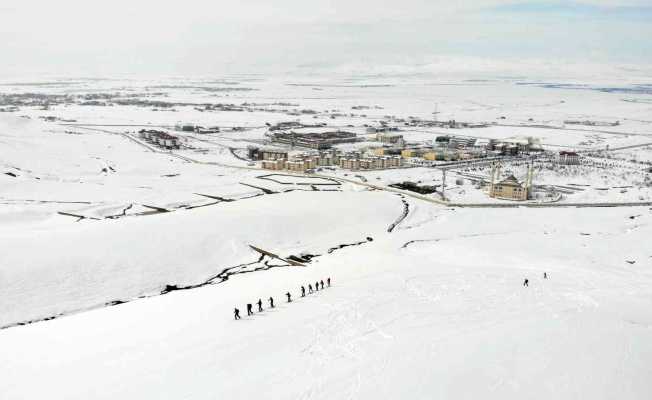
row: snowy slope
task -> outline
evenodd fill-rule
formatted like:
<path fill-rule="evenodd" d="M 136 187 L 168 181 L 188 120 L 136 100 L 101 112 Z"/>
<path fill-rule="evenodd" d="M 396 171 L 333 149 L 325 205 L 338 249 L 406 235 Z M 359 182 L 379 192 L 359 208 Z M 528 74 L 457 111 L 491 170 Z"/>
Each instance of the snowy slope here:
<path fill-rule="evenodd" d="M 115 93 L 169 102 L 256 104 L 257 110 L 231 112 L 178 105 L 161 111 L 152 106 L 33 105 L 0 117 L 0 327 L 0 376 L 0 399 L 404 399 L 652 399 L 652 254 L 647 244 L 652 233 L 652 209 L 645 207 L 611 208 L 487 209 L 450 208 L 351 183 L 358 180 L 381 186 L 406 180 L 439 185 L 442 171 L 431 168 L 360 172 L 323 171 L 350 183 L 313 187 L 319 178 L 279 176 L 276 182 L 232 154 L 265 142 L 265 123 L 294 120 L 360 132 L 385 120 L 399 127 L 408 116 L 502 124 L 483 129 L 403 128 L 407 141 L 430 142 L 440 134 L 460 134 L 488 138 L 538 136 L 548 149 L 596 149 L 650 143 L 650 103 L 647 95 L 558 87 L 507 78 L 476 80 L 449 76 L 366 73 L 362 76 L 231 77 L 254 91 L 213 92 L 185 87 L 223 84 L 184 80 L 115 80 L 29 87 L 36 92 L 58 95 Z M 585 189 L 562 200 L 586 202 L 649 199 L 647 166 L 630 160 L 649 160 L 650 148 L 646 146 L 615 151 L 606 168 L 578 172 L 541 170 L 535 184 L 583 184 Z M 186 148 L 170 153 L 132 140 L 136 125 L 169 126 L 179 121 L 222 127 L 220 134 L 184 135 Z M 483 192 L 466 182 L 458 187 L 451 172 L 446 194 L 458 202 L 491 203 Z M 315 256 L 304 268 L 259 255 L 250 244 L 282 256 Z M 262 298 L 266 311 L 234 322 L 232 311 Z M 300 299 L 299 287 L 331 276 L 332 287 Z M 616 86 L 650 81 L 613 77 L 609 81 L 581 82 L 568 78 L 561 82 Z M 566 119 L 621 122 L 613 127 L 563 126 Z M 49 116 L 108 126 L 81 127 L 37 120 Z M 26 87 L 8 84 L 2 93 L 25 93 Z M 278 308 L 267 310 L 267 297 L 275 298 Z M 289 289 L 295 300 L 288 305 L 283 297 Z M 311 109 L 318 114 L 295 115 L 299 109 Z M 169 285 L 194 288 L 170 291 Z M 470 172 L 488 175 L 488 167 Z M 510 166 L 521 177 L 524 167 Z"/>
<path fill-rule="evenodd" d="M 0 365 L 0 392 L 7 398 L 83 399 L 88 398 L 241 399 L 264 398 L 284 399 L 409 398 L 647 399 L 652 391 L 652 343 L 650 339 L 652 320 L 652 254 L 639 242 L 652 233 L 652 214 L 648 209 L 602 210 L 600 219 L 594 218 L 593 210 L 427 210 L 419 205 L 402 230 L 377 235 L 372 244 L 346 248 L 317 259 L 308 268 L 281 268 L 233 277 L 223 284 L 146 299 L 37 324 L 0 331 L 0 350 L 6 360 Z M 278 308 L 233 322 L 232 309 L 274 295 Z M 332 276 L 334 287 L 299 299 L 299 285 Z M 282 296 L 289 289 L 295 300 L 288 305 Z M 521 285 L 525 276 L 531 280 L 528 289 Z M 430 220 L 417 227 L 412 222 Z"/>
<path fill-rule="evenodd" d="M 0 255 L 0 274 L 3 283 L 0 287 L 0 297 L 5 299 L 0 310 L 0 326 L 98 306 L 111 301 L 126 300 L 146 294 L 158 293 L 168 285 L 185 286 L 202 282 L 229 267 L 256 261 L 260 255 L 247 247 L 251 244 L 285 257 L 302 253 L 320 254 L 335 246 L 360 241 L 384 231 L 402 209 L 398 198 L 387 194 L 364 192 L 333 193 L 327 192 L 292 192 L 222 203 L 214 206 L 166 214 L 72 225 L 52 231 L 5 233 L 2 238 L 5 249 Z M 332 224 L 338 215 L 351 215 L 347 224 Z M 327 202 L 328 208 L 315 209 L 315 202 Z M 373 208 L 363 205 L 374 202 Z"/>

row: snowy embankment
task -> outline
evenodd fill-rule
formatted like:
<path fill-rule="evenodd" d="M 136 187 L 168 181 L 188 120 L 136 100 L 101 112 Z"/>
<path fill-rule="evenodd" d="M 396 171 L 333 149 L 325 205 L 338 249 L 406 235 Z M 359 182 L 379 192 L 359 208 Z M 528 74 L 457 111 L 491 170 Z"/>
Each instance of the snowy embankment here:
<path fill-rule="evenodd" d="M 259 255 L 247 246 L 251 244 L 283 256 L 296 255 L 304 251 L 314 254 L 324 253 L 331 247 L 363 240 L 385 230 L 402 206 L 399 198 L 387 194 L 366 192 L 327 193 L 317 192 L 293 192 L 223 203 L 210 207 L 146 217 L 136 217 L 113 221 L 97 221 L 63 226 L 55 231 L 0 231 L 3 250 L 0 254 L 0 299 L 0 326 L 98 306 L 111 301 L 125 301 L 141 295 L 159 293 L 167 284 L 181 286 L 199 283 L 229 267 L 257 260 Z M 335 223 L 340 216 L 346 216 L 346 223 Z M 359 207 L 372 201 L 375 207 Z M 317 207 L 322 201 L 329 207 Z M 392 216 L 386 219 L 378 214 Z"/>

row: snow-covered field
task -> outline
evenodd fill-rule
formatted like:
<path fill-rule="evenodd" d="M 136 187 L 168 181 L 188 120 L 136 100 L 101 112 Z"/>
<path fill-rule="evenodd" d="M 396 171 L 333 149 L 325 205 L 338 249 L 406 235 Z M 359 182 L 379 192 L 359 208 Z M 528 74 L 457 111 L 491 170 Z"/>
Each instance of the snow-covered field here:
<path fill-rule="evenodd" d="M 430 204 L 419 204 L 394 233 L 364 231 L 374 236 L 373 243 L 344 249 L 316 259 L 307 267 L 287 267 L 233 277 L 221 284 L 138 301 L 46 322 L 2 331 L 0 341 L 3 356 L 1 390 L 6 398 L 261 398 L 479 398 L 648 398 L 651 392 L 652 252 L 640 241 L 651 234 L 652 213 L 648 209 L 606 210 L 597 219 L 594 210 L 503 210 L 490 214 L 483 210 L 433 210 Z M 233 322 L 231 310 L 260 298 L 265 302 L 265 312 Z M 299 297 L 299 286 L 331 276 L 334 286 L 304 299 Z M 188 273 L 200 261 L 200 252 L 188 256 Z M 274 296 L 278 307 L 267 311 L 267 297 Z M 283 293 L 290 290 L 295 301 L 286 304 Z M 204 258 L 217 254 L 222 247 L 216 245 Z M 311 247 L 294 243 L 292 251 Z M 530 278 L 530 287 L 522 287 L 523 278 Z"/>
<path fill-rule="evenodd" d="M 465 134 L 482 138 L 539 137 L 546 148 L 588 150 L 599 167 L 541 168 L 535 175 L 535 184 L 565 186 L 573 183 L 584 189 L 564 196 L 563 202 L 650 201 L 646 160 L 652 159 L 649 94 L 550 87 L 507 79 L 475 81 L 377 76 L 351 79 L 284 77 L 227 77 L 223 80 L 73 81 L 23 86 L 11 82 L 1 87 L 2 94 L 92 95 L 114 93 L 175 104 L 97 106 L 73 104 L 23 105 L 0 115 L 0 399 L 258 399 L 490 398 L 495 399 L 648 399 L 652 397 L 652 253 L 647 243 L 652 234 L 651 206 L 599 208 L 481 208 L 449 207 L 385 189 L 390 184 L 405 181 L 441 184 L 441 171 L 429 167 L 365 172 L 323 170 L 320 177 L 273 174 L 236 157 L 250 144 L 265 142 L 266 123 L 295 120 L 362 132 L 379 121 L 414 116 L 437 119 L 497 123 L 489 128 L 404 130 L 406 141 L 430 141 L 440 134 Z M 169 152 L 140 142 L 135 132 L 143 126 L 171 129 L 179 120 L 222 128 L 220 134 L 184 134 L 186 148 Z M 457 172 L 489 176 L 487 166 L 480 169 L 457 168 L 448 174 L 447 196 L 456 202 L 496 204 L 467 180 L 457 186 Z M 331 277 L 333 286 L 300 298 L 300 287 Z M 568 126 L 565 120 L 621 121 L 617 126 Z M 210 102 L 243 106 L 243 111 L 201 109 Z M 263 300 L 264 311 L 247 317 L 245 304 Z M 506 163 L 505 168 L 521 178 L 526 166 Z M 244 319 L 234 321 L 233 308 L 238 307 Z M 269 310 L 268 297 L 273 296 L 277 307 Z"/>

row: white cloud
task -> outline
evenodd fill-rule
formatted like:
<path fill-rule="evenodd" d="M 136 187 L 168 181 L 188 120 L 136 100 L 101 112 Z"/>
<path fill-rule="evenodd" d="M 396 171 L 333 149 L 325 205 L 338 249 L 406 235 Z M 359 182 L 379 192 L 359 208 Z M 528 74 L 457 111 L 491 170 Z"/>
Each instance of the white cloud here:
<path fill-rule="evenodd" d="M 620 57 L 613 41 L 637 42 L 636 35 L 652 33 L 649 26 L 610 24 L 597 33 L 590 22 L 583 21 L 569 26 L 562 21 L 547 22 L 486 14 L 486 9 L 515 2 L 500 0 L 403 0 L 399 1 L 367 0 L 228 0 L 186 0 L 179 2 L 147 0 L 116 0 L 105 2 L 82 0 L 23 0 L 4 6 L 0 12 L 0 49 L 8 61 L 0 67 L 0 72 L 47 71 L 109 73 L 113 71 L 192 72 L 206 71 L 237 63 L 264 65 L 278 63 L 295 64 L 315 62 L 343 63 L 354 58 L 381 60 L 447 53 L 490 56 L 488 49 L 494 49 L 494 56 L 529 57 L 548 50 L 553 56 L 596 57 Z M 650 0 L 582 0 L 577 3 L 612 7 L 645 6 Z M 644 59 L 648 47 L 631 48 L 621 50 L 623 56 Z M 570 31 L 571 39 L 565 40 L 557 33 Z"/>

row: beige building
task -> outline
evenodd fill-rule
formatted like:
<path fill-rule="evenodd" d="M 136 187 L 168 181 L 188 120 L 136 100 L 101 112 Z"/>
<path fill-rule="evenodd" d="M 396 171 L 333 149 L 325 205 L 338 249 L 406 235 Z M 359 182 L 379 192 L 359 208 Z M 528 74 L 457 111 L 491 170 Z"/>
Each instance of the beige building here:
<path fill-rule="evenodd" d="M 339 164 L 339 156 L 334 154 L 329 154 L 322 157 L 320 157 L 318 165 L 323 166 L 330 166 Z"/>
<path fill-rule="evenodd" d="M 382 142 L 380 143 L 397 144 L 404 143 L 404 140 L 402 135 L 393 133 L 385 132 L 378 132 L 376 136 L 377 141 Z"/>
<path fill-rule="evenodd" d="M 262 155 L 263 160 L 274 160 L 287 159 L 288 157 L 288 153 L 283 151 L 267 150 L 263 150 Z"/>
<path fill-rule="evenodd" d="M 469 152 L 465 151 L 460 151 L 462 152 L 458 152 L 459 159 L 462 160 L 469 160 L 474 158 L 473 154 Z"/>
<path fill-rule="evenodd" d="M 262 161 L 262 168 L 272 170 L 286 170 L 296 172 L 305 172 L 316 168 L 319 166 L 337 165 L 339 161 L 339 156 L 333 153 L 307 154 L 301 154 L 293 156 L 290 160 L 283 157 L 287 157 L 287 153 L 278 152 L 276 153 L 270 152 L 266 155 L 269 158 L 279 157 L 275 159 L 266 159 Z"/>
<path fill-rule="evenodd" d="M 400 167 L 402 164 L 402 160 L 400 156 L 391 156 L 393 157 L 389 157 L 390 166 L 393 167 Z"/>
<path fill-rule="evenodd" d="M 339 155 L 335 152 L 321 152 L 319 153 L 306 153 L 295 156 L 294 159 L 308 160 L 312 163 L 307 168 L 315 168 L 319 166 L 326 166 L 339 165 Z"/>
<path fill-rule="evenodd" d="M 305 168 L 308 169 L 314 169 L 317 167 L 318 163 L 318 159 L 310 158 L 309 159 L 305 159 L 303 160 Z"/>
<path fill-rule="evenodd" d="M 305 172 L 308 170 L 315 169 L 318 161 L 318 157 L 308 156 L 309 157 L 297 158 L 292 159 L 286 163 L 286 169 L 290 171 L 299 172 Z"/>
<path fill-rule="evenodd" d="M 340 158 L 340 167 L 344 169 L 355 170 L 361 169 L 360 168 L 360 161 L 359 159 L 351 158 Z"/>
<path fill-rule="evenodd" d="M 456 160 L 460 158 L 460 153 L 457 151 L 444 151 L 438 150 L 440 151 L 430 151 L 423 154 L 423 158 L 429 161 L 452 161 Z"/>
<path fill-rule="evenodd" d="M 402 163 L 400 156 L 388 156 L 384 157 L 377 157 L 355 158 L 340 158 L 340 167 L 344 169 L 355 170 L 366 170 L 383 169 L 400 167 Z"/>
<path fill-rule="evenodd" d="M 293 161 L 287 161 L 286 166 L 287 170 L 294 172 L 305 172 L 307 168 L 306 167 L 306 163 L 302 160 L 297 160 Z"/>
<path fill-rule="evenodd" d="M 508 200 L 524 201 L 528 199 L 528 189 L 524 183 L 520 183 L 512 174 L 503 180 L 490 186 L 490 197 Z"/>
<path fill-rule="evenodd" d="M 377 156 L 383 156 L 387 150 L 387 148 L 381 147 L 377 148 L 376 147 L 373 151 L 373 154 Z"/>
<path fill-rule="evenodd" d="M 362 169 L 375 169 L 374 161 L 370 159 L 363 159 L 359 161 L 359 168 Z"/>
<path fill-rule="evenodd" d="M 401 151 L 401 156 L 404 158 L 409 158 L 418 157 L 421 155 L 421 151 L 420 151 L 416 149 L 405 149 Z"/>
<path fill-rule="evenodd" d="M 262 167 L 263 169 L 276 170 L 281 170 L 285 169 L 286 163 L 287 162 L 283 159 L 280 159 L 276 160 L 263 160 L 262 163 Z"/>
<path fill-rule="evenodd" d="M 436 152 L 430 151 L 432 152 L 427 152 L 423 154 L 423 158 L 429 161 L 434 161 L 442 158 L 438 158 L 438 153 Z"/>

